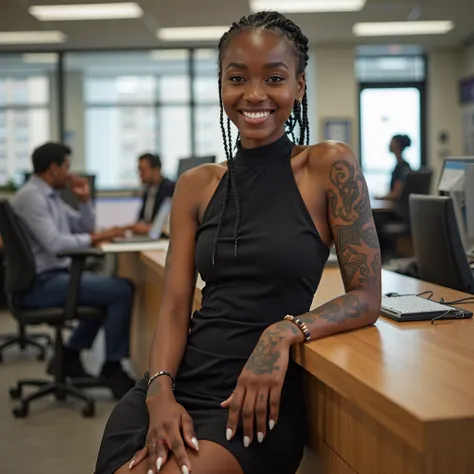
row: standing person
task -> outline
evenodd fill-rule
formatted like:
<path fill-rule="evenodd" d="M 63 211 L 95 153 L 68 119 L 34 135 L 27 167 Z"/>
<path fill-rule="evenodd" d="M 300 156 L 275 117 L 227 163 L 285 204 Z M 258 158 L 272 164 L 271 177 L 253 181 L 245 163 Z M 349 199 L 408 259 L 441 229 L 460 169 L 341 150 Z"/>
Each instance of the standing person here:
<path fill-rule="evenodd" d="M 404 150 L 411 146 L 411 139 L 406 135 L 395 135 L 391 140 L 389 147 L 390 152 L 393 153 L 396 159 L 396 164 L 392 172 L 390 182 L 390 189 L 387 195 L 379 197 L 377 199 L 388 200 L 398 200 L 401 196 L 403 191 L 404 179 L 405 173 L 411 169 L 409 164 L 403 157 Z"/>
<path fill-rule="evenodd" d="M 161 161 L 159 156 L 149 153 L 145 153 L 139 157 L 138 169 L 141 181 L 147 188 L 143 196 L 143 201 L 137 223 L 129 228 L 136 234 L 143 235 L 148 234 L 151 228 L 152 223 L 162 204 L 165 198 L 173 196 L 175 188 L 174 182 L 162 176 L 161 171 Z"/>
<path fill-rule="evenodd" d="M 301 368 L 289 358 L 292 345 L 373 324 L 380 314 L 381 286 L 380 255 L 366 185 L 357 160 L 346 144 L 331 142 L 305 147 L 309 140 L 305 70 L 308 59 L 308 41 L 296 24 L 277 12 L 260 12 L 235 22 L 219 42 L 219 72 L 220 120 L 227 160 L 223 165 L 204 165 L 185 172 L 178 181 L 171 218 L 171 244 L 167 256 L 165 289 L 151 350 L 149 372 L 114 409 L 106 427 L 96 466 L 96 474 L 128 473 L 145 474 L 218 474 L 295 473 L 302 457 L 306 425 Z M 336 245 L 346 293 L 314 310 L 309 310 L 333 241 Z M 201 308 L 190 318 L 197 268 L 205 283 Z M 235 157 L 232 153 L 233 145 L 224 116 L 224 111 L 241 133 Z M 301 126 L 296 145 L 288 137 L 297 122 Z"/>
<path fill-rule="evenodd" d="M 36 264 L 37 277 L 32 286 L 21 295 L 20 302 L 24 308 L 63 307 L 67 299 L 70 276 L 68 258 L 58 258 L 56 254 L 65 250 L 91 246 L 123 235 L 123 230 L 114 228 L 95 233 L 95 216 L 90 200 L 90 189 L 87 181 L 69 173 L 71 149 L 59 143 L 47 143 L 34 150 L 32 157 L 34 173 L 27 182 L 11 200 L 13 210 L 26 226 Z M 101 326 L 104 325 L 106 348 L 105 360 L 100 376 L 112 390 L 116 398 L 120 398 L 135 384 L 121 367 L 121 360 L 129 356 L 130 325 L 133 296 L 133 287 L 131 282 L 120 278 L 84 273 L 80 282 L 79 305 L 107 308 L 105 321 L 95 319 L 81 320 L 65 346 L 63 365 L 66 377 L 75 378 L 90 377 L 83 367 L 80 356 L 82 350 L 91 348 Z M 68 185 L 79 201 L 79 210 L 75 211 L 60 198 L 59 192 Z M 47 372 L 53 373 L 54 359 Z"/>

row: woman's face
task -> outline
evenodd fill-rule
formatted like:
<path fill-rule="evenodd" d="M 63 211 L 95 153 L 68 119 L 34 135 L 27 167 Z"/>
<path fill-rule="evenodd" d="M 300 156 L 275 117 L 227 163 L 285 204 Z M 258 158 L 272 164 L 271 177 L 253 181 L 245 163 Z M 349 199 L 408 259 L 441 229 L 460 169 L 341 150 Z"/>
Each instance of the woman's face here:
<path fill-rule="evenodd" d="M 390 152 L 391 152 L 397 155 L 398 154 L 400 153 L 400 145 L 398 141 L 394 138 L 392 138 L 389 148 Z"/>
<path fill-rule="evenodd" d="M 260 146 L 270 143 L 281 137 L 284 132 L 285 123 L 292 111 L 295 100 L 303 96 L 305 88 L 305 74 L 297 75 L 298 59 L 288 41 L 272 31 L 250 29 L 242 31 L 230 41 L 223 55 L 221 67 L 222 75 L 222 99 L 225 112 L 239 130 L 242 144 L 246 148 Z"/>

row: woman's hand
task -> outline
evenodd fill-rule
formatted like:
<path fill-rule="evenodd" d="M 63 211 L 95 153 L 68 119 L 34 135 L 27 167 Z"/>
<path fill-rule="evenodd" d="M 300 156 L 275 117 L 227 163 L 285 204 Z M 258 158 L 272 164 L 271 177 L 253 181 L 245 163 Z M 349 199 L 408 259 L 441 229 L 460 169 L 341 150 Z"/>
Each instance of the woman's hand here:
<path fill-rule="evenodd" d="M 195 434 L 191 417 L 181 405 L 177 403 L 172 394 L 156 395 L 147 398 L 147 402 L 150 418 L 149 428 L 144 448 L 136 452 L 130 464 L 131 470 L 147 458 L 148 474 L 159 472 L 167 461 L 171 451 L 183 474 L 190 474 L 191 464 L 186 451 L 186 445 L 198 452 L 198 442 Z"/>
<path fill-rule="evenodd" d="M 267 426 L 271 431 L 278 420 L 281 391 L 288 365 L 290 348 L 292 344 L 303 340 L 302 333 L 294 323 L 287 321 L 282 321 L 267 328 L 262 335 L 241 374 L 234 392 L 228 399 L 221 404 L 224 408 L 230 408 L 226 432 L 226 436 L 229 441 L 236 433 L 239 417 L 242 415 L 244 436 L 243 441 L 245 448 L 251 443 L 256 430 L 258 442 L 262 443 L 267 431 Z M 254 430 L 254 420 L 256 425 Z"/>

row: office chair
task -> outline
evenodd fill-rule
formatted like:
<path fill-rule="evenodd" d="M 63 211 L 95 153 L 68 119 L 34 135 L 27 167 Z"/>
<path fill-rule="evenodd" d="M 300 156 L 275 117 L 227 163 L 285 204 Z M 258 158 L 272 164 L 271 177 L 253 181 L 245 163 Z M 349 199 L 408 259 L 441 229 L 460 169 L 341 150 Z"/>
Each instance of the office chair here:
<path fill-rule="evenodd" d="M 60 195 L 64 202 L 65 202 L 78 211 L 79 206 L 79 202 L 77 198 L 71 191 L 68 186 L 60 192 Z M 78 176 L 88 179 L 91 196 L 91 201 L 95 204 L 96 196 L 96 188 L 95 186 L 96 176 L 87 174 L 78 173 Z M 28 180 L 31 175 L 32 174 L 28 172 L 24 172 L 24 183 Z"/>
<path fill-rule="evenodd" d="M 452 199 L 442 196 L 410 195 L 410 213 L 413 242 L 418 271 L 418 277 L 423 280 L 461 291 L 470 293 L 474 293 L 474 279 L 462 243 L 453 205 Z"/>
<path fill-rule="evenodd" d="M 95 407 L 93 399 L 86 395 L 80 388 L 100 387 L 105 385 L 96 379 L 76 379 L 72 382 L 66 381 L 63 368 L 63 342 L 62 331 L 67 323 L 75 319 L 96 318 L 106 318 L 103 310 L 98 308 L 78 306 L 79 284 L 85 261 L 88 256 L 99 256 L 103 253 L 97 249 L 75 249 L 62 252 L 57 256 L 71 258 L 71 275 L 65 307 L 40 308 L 36 309 L 22 308 L 20 303 L 21 293 L 29 288 L 36 278 L 36 272 L 34 258 L 30 248 L 26 230 L 22 222 L 14 213 L 8 201 L 0 201 L 0 232 L 3 238 L 5 253 L 5 292 L 7 296 L 9 310 L 15 319 L 23 326 L 46 324 L 54 328 L 54 357 L 57 362 L 54 368 L 53 380 L 35 380 L 27 379 L 18 381 L 15 387 L 10 389 L 10 396 L 14 399 L 20 399 L 21 405 L 13 410 L 14 417 L 20 418 L 28 416 L 30 402 L 50 394 L 54 395 L 57 400 L 63 400 L 69 395 L 84 401 L 86 405 L 82 412 L 84 417 L 94 417 Z M 23 398 L 22 397 L 23 388 L 29 386 L 38 387 L 37 391 Z"/>
<path fill-rule="evenodd" d="M 178 178 L 186 171 L 192 168 L 199 166 L 203 164 L 211 163 L 215 163 L 216 157 L 217 156 L 211 155 L 208 156 L 192 157 L 180 159 L 178 163 L 177 178 Z"/>
<path fill-rule="evenodd" d="M 432 174 L 432 170 L 428 168 L 421 168 L 420 170 L 414 171 L 410 171 L 405 174 L 404 181 L 403 190 L 400 198 L 395 205 L 395 213 L 407 227 L 409 231 L 410 228 L 410 194 L 425 195 L 430 193 Z"/>
<path fill-rule="evenodd" d="M 429 194 L 430 190 L 432 175 L 432 171 L 428 168 L 423 168 L 417 171 L 408 171 L 405 175 L 402 193 L 399 199 L 395 204 L 392 215 L 385 216 L 387 221 L 380 230 L 380 235 L 385 241 L 390 254 L 407 257 L 413 254 L 411 238 L 410 207 L 409 195 L 416 194 L 422 195 Z"/>

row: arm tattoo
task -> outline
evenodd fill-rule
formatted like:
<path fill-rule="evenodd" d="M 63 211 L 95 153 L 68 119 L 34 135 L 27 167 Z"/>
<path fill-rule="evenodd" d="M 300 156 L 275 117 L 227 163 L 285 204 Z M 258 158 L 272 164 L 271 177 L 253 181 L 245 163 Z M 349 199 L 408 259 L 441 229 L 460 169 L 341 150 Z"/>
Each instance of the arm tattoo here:
<path fill-rule="evenodd" d="M 349 320 L 360 318 L 368 309 L 368 304 L 360 301 L 356 295 L 349 293 L 336 300 L 331 301 L 299 318 L 307 324 L 313 324 L 319 319 L 323 319 L 329 322 L 338 324 L 343 323 Z"/>
<path fill-rule="evenodd" d="M 378 282 L 381 264 L 378 238 L 372 216 L 368 192 L 366 183 L 360 170 L 356 166 L 345 160 L 338 160 L 332 165 L 330 173 L 330 180 L 334 187 L 328 193 L 329 210 L 332 217 L 336 222 L 334 229 L 337 250 L 340 262 L 342 276 L 346 287 L 362 283 L 373 283 Z"/>

